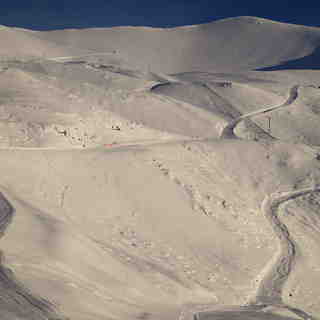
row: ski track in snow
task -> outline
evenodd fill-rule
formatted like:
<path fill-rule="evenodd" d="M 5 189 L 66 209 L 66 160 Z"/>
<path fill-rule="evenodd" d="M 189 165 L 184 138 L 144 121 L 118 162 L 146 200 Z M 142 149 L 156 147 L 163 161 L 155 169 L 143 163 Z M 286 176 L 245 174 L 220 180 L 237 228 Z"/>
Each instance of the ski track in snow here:
<path fill-rule="evenodd" d="M 233 306 L 214 311 L 210 305 L 187 306 L 183 307 L 180 313 L 179 320 L 187 320 L 192 319 L 197 320 L 206 319 L 209 314 L 209 319 L 228 319 L 228 314 L 239 315 L 236 319 L 246 319 L 247 315 L 257 315 L 257 320 L 264 308 L 271 306 L 281 307 L 290 311 L 305 320 L 317 320 L 303 311 L 285 304 L 282 299 L 282 290 L 289 275 L 292 270 L 292 266 L 296 256 L 296 246 L 290 235 L 288 228 L 280 219 L 278 214 L 279 206 L 285 202 L 307 194 L 320 191 L 320 187 L 313 187 L 292 191 L 285 193 L 276 193 L 266 196 L 261 205 L 261 210 L 272 226 L 273 230 L 280 242 L 280 250 L 266 267 L 260 274 L 260 281 L 256 293 L 250 302 L 244 306 Z M 4 290 L 0 290 L 0 303 L 3 298 L 2 295 L 8 294 L 12 300 L 18 300 L 21 307 L 29 311 L 29 315 L 24 319 L 47 319 L 54 312 L 52 306 L 47 302 L 41 299 L 36 298 L 14 279 L 12 274 L 4 267 L 0 260 L 0 287 L 6 286 L 8 289 Z M 288 106 L 294 103 L 298 97 L 299 86 L 295 85 L 290 89 L 288 97 L 284 103 L 245 114 L 230 122 L 220 131 L 219 139 L 239 139 L 234 132 L 235 128 L 241 121 Z M 1 192 L 0 195 L 0 232 L 3 237 L 7 228 L 14 216 L 14 209 Z M 209 141 L 210 139 L 204 139 L 177 140 L 161 141 L 154 140 L 148 141 L 136 141 L 132 144 L 112 146 L 112 150 L 120 149 L 125 151 L 129 147 L 141 147 L 156 144 L 175 143 L 193 141 Z M 175 83 L 186 84 L 186 82 L 178 80 L 171 76 L 160 74 L 157 77 L 166 83 Z M 62 150 L 58 148 L 0 148 L 4 150 Z M 78 57 L 55 57 L 47 60 L 59 62 Z M 161 82 L 155 86 L 164 84 Z M 148 89 L 151 90 L 154 84 Z M 73 148 L 66 148 L 67 151 Z M 53 319 L 61 319 L 57 317 Z"/>

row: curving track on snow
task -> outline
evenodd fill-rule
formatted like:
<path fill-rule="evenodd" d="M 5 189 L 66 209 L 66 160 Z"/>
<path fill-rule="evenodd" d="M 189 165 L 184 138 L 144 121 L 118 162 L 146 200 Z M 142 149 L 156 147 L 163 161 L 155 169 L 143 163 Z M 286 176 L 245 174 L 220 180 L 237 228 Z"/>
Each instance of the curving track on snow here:
<path fill-rule="evenodd" d="M 233 319 L 272 319 L 262 310 L 271 306 L 281 307 L 290 311 L 304 320 L 317 320 L 302 310 L 286 305 L 282 299 L 282 293 L 283 287 L 292 269 L 296 256 L 296 246 L 292 238 L 286 225 L 282 223 L 278 215 L 278 211 L 281 204 L 285 202 L 311 193 L 320 191 L 320 187 L 312 187 L 280 194 L 276 193 L 266 196 L 262 203 L 261 208 L 262 211 L 270 223 L 274 231 L 280 242 L 280 249 L 272 263 L 267 269 L 262 272 L 263 275 L 256 293 L 251 302 L 245 306 L 225 308 L 219 311 L 200 312 L 193 307 L 188 310 L 182 310 L 182 313 L 179 318 L 182 319 L 187 318 L 183 314 L 193 315 L 193 319 L 198 320 L 206 319 L 210 320 L 219 319 L 228 319 L 229 316 Z M 268 113 L 273 111 L 290 105 L 295 102 L 298 96 L 299 85 L 295 85 L 289 89 L 288 97 L 282 104 L 262 109 L 240 116 L 226 125 L 222 130 L 219 136 L 220 139 L 238 139 L 234 132 L 237 125 L 242 121 L 258 115 Z M 159 86 L 173 82 L 184 83 L 172 77 L 162 77 L 166 82 L 155 85 Z M 274 315 L 274 319 L 279 318 Z"/>
<path fill-rule="evenodd" d="M 291 271 L 296 258 L 296 245 L 290 234 L 289 230 L 279 217 L 279 210 L 281 205 L 286 202 L 311 193 L 320 192 L 320 187 L 316 186 L 283 193 L 274 193 L 265 197 L 261 206 L 261 210 L 272 226 L 274 232 L 280 242 L 280 247 L 278 252 L 275 257 L 262 273 L 260 282 L 256 293 L 252 300 L 246 305 L 237 307 L 235 306 L 226 307 L 213 310 L 207 306 L 201 311 L 193 307 L 189 310 L 183 310 L 188 316 L 182 316 L 181 319 L 190 319 L 193 313 L 193 320 L 226 320 L 230 319 L 237 320 L 253 320 L 272 319 L 276 320 L 285 319 L 292 320 L 297 318 L 286 318 L 266 313 L 263 309 L 274 307 L 285 309 L 304 320 L 316 320 L 318 319 L 297 308 L 288 305 L 283 302 L 282 291 L 286 281 Z"/>
<path fill-rule="evenodd" d="M 267 108 L 262 109 L 243 115 L 227 124 L 221 131 L 220 135 L 218 136 L 222 139 L 236 139 L 237 137 L 234 132 L 234 131 L 236 127 L 240 122 L 244 120 L 261 114 L 268 113 L 275 110 L 291 105 L 298 97 L 298 91 L 299 87 L 300 86 L 296 85 L 290 89 L 288 98 L 287 98 L 285 102 L 280 105 L 274 106 Z"/>
<path fill-rule="evenodd" d="M 299 316 L 306 320 L 310 320 L 314 318 L 302 311 L 284 304 L 282 297 L 282 291 L 285 284 L 291 271 L 296 258 L 296 245 L 294 241 L 291 237 L 290 233 L 286 225 L 279 219 L 279 209 L 280 205 L 286 202 L 311 193 L 320 191 L 320 187 L 311 187 L 294 191 L 278 194 L 280 193 L 274 193 L 265 197 L 260 208 L 271 225 L 275 234 L 280 242 L 280 249 L 271 265 L 266 268 L 267 270 L 263 271 L 263 276 L 261 280 L 255 296 L 251 304 L 270 305 L 282 306 L 295 313 Z"/>
<path fill-rule="evenodd" d="M 302 310 L 286 305 L 283 301 L 282 294 L 283 288 L 289 276 L 296 258 L 296 245 L 286 225 L 280 219 L 278 213 L 280 205 L 286 202 L 311 193 L 320 191 L 320 186 L 311 187 L 284 193 L 274 193 L 265 197 L 261 206 L 261 210 L 270 223 L 275 234 L 280 242 L 280 249 L 275 257 L 262 273 L 259 285 L 254 297 L 248 305 L 241 307 L 237 312 L 226 310 L 201 312 L 194 310 L 193 314 L 195 320 L 210 319 L 225 319 L 230 316 L 234 319 L 259 319 L 263 318 L 262 314 L 266 314 L 261 310 L 271 306 L 280 307 L 288 310 L 305 320 L 317 320 Z M 235 135 L 234 130 L 238 123 L 245 119 L 261 114 L 270 112 L 283 107 L 290 105 L 297 99 L 299 86 L 295 85 L 290 90 L 289 95 L 285 102 L 280 105 L 258 110 L 239 117 L 223 128 L 220 135 L 220 139 L 234 139 L 239 138 Z"/>
<path fill-rule="evenodd" d="M 305 320 L 317 320 L 301 310 L 287 305 L 283 302 L 282 295 L 282 291 L 285 283 L 292 269 L 296 256 L 296 246 L 286 225 L 279 218 L 278 213 L 280 205 L 288 201 L 311 193 L 320 191 L 320 187 L 313 187 L 280 194 L 276 193 L 266 196 L 261 205 L 261 209 L 265 216 L 267 218 L 280 242 L 280 250 L 272 261 L 261 274 L 261 279 L 257 291 L 255 295 L 248 305 L 244 306 L 225 308 L 219 311 L 214 311 L 200 312 L 193 307 L 188 310 L 183 310 L 192 315 L 195 320 L 210 319 L 229 319 L 229 316 L 236 320 L 244 319 L 270 319 L 263 310 L 269 306 L 274 306 L 281 307 L 290 311 Z M 18 296 L 21 300 L 20 304 L 25 306 L 25 309 L 35 310 L 27 319 L 47 319 L 47 315 L 52 312 L 49 304 L 39 299 L 35 298 L 16 282 L 4 267 L 0 263 L 0 288 L 6 283 L 12 292 L 11 295 Z M 279 105 L 262 109 L 240 116 L 226 125 L 221 131 L 219 137 L 222 139 L 234 139 L 238 138 L 234 132 L 237 125 L 242 121 L 258 115 L 270 112 L 291 105 L 298 97 L 298 92 L 299 86 L 295 85 L 290 89 L 288 97 L 285 102 Z M 0 231 L 2 234 L 10 222 L 12 218 L 14 210 L 10 204 L 0 192 Z M 162 83 L 156 85 L 163 85 L 163 80 L 166 83 L 172 83 L 177 82 L 182 84 L 186 83 L 170 76 L 159 74 L 158 77 Z M 69 59 L 75 57 L 58 57 L 49 59 L 58 62 L 64 62 Z M 182 315 L 180 319 L 186 318 Z M 0 304 L 2 299 L 0 295 Z M 276 316 L 272 319 L 278 319 Z"/>

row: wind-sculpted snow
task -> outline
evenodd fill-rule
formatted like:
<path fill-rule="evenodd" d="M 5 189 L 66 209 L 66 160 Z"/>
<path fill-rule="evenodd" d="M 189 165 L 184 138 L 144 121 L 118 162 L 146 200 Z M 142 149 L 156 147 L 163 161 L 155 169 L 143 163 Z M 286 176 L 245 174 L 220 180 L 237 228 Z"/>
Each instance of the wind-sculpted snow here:
<path fill-rule="evenodd" d="M 15 277 L 12 271 L 4 266 L 4 253 L 0 252 L 0 300 L 1 320 L 23 319 L 26 320 L 61 320 L 66 319 L 58 316 L 53 307 L 49 302 L 34 295 L 19 282 Z M 5 196 L 0 191 L 0 233 L 2 237 L 4 236 L 10 223 L 11 223 L 14 217 L 15 210 Z"/>

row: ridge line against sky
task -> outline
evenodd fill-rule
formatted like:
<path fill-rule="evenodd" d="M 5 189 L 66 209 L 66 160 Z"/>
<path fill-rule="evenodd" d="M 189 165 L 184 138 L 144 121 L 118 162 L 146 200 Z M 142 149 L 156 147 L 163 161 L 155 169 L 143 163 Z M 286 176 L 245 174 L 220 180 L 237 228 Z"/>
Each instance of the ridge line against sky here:
<path fill-rule="evenodd" d="M 188 0 L 163 0 L 159 2 L 143 0 L 93 0 L 89 1 L 81 0 L 32 0 L 26 1 L 12 0 L 8 2 L 2 2 L 0 6 L 0 24 L 8 26 L 39 30 L 47 30 L 71 28 L 107 27 L 120 26 L 178 27 L 177 26 L 202 24 L 229 17 L 244 16 L 254 16 L 287 23 L 320 27 L 319 13 L 320 9 L 320 4 L 316 3 L 306 5 L 304 1 L 277 1 L 271 0 L 265 3 L 260 1 L 240 1 Z"/>

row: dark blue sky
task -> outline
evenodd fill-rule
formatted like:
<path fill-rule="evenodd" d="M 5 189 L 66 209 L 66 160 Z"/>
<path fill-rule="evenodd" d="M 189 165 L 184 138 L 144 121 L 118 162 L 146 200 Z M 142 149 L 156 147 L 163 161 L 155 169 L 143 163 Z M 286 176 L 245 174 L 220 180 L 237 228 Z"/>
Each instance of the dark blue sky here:
<path fill-rule="evenodd" d="M 261 0 L 249 1 L 229 0 L 148 0 L 69 0 L 1 0 L 0 9 L 0 24 L 42 30 L 62 28 L 105 27 L 121 25 L 138 25 L 166 27 L 204 23 L 223 18 L 236 16 L 247 15 L 268 18 L 274 20 L 320 27 L 320 2 L 301 1 L 271 0 L 267 1 Z"/>

